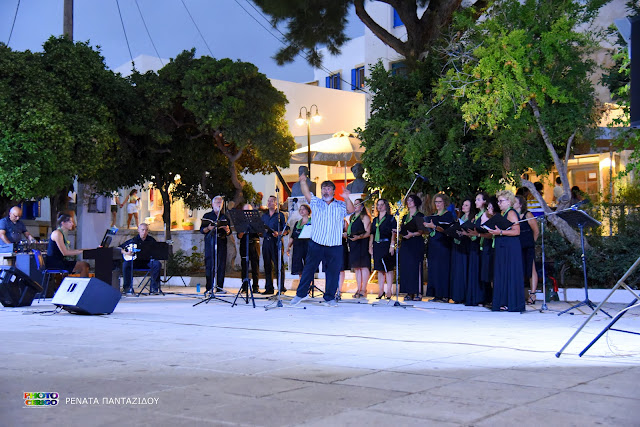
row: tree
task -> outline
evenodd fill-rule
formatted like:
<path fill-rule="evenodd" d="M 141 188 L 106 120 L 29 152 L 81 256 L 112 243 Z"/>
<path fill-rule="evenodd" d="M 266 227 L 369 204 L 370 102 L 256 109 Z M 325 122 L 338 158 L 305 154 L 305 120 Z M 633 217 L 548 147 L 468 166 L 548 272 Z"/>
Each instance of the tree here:
<path fill-rule="evenodd" d="M 557 208 L 561 209 L 569 205 L 570 191 L 567 175 L 567 165 L 575 139 L 586 134 L 594 125 L 597 111 L 593 83 L 588 79 L 596 66 L 590 56 L 598 44 L 598 34 L 583 29 L 590 23 L 606 0 L 579 1 L 524 0 L 505 0 L 498 3 L 487 13 L 487 19 L 450 47 L 451 56 L 450 67 L 440 84 L 439 95 L 443 97 L 451 96 L 460 106 L 464 120 L 474 128 L 483 128 L 490 133 L 506 127 L 511 119 L 525 119 L 529 114 L 561 178 L 564 192 Z M 579 235 L 564 222 L 553 215 L 548 218 L 573 245 L 579 245 Z M 522 179 L 522 184 L 532 191 L 547 213 L 551 211 L 531 182 Z M 557 151 L 565 154 L 562 159 Z"/>
<path fill-rule="evenodd" d="M 406 29 L 406 40 L 396 37 L 379 24 L 370 16 L 365 7 L 365 0 L 311 0 L 307 1 L 287 0 L 256 0 L 255 2 L 266 14 L 270 15 L 274 26 L 286 21 L 287 29 L 285 36 L 286 46 L 279 50 L 274 59 L 281 65 L 293 61 L 298 54 L 304 54 L 309 64 L 317 68 L 322 64 L 322 57 L 318 51 L 319 47 L 326 47 L 331 54 L 339 54 L 341 46 L 349 40 L 345 34 L 348 10 L 353 5 L 360 20 L 384 43 L 405 57 L 411 67 L 438 39 L 441 33 L 451 22 L 454 13 L 462 7 L 462 0 L 378 0 L 393 7 L 402 21 Z M 492 1 L 490 0 L 475 0 L 474 11 L 483 11 Z M 477 18 L 480 14 L 474 12 Z"/>
<path fill-rule="evenodd" d="M 55 202 L 65 197 L 75 177 L 82 181 L 92 181 L 101 170 L 110 170 L 107 154 L 117 144 L 118 138 L 114 109 L 122 92 L 127 87 L 121 85 L 121 78 L 106 68 L 103 57 L 86 43 L 75 43 L 63 37 L 52 38 L 43 44 L 43 53 L 15 52 L 0 43 L 0 107 L 3 112 L 3 119 L 0 123 L 0 171 L 1 191 L 4 196 L 19 200 L 34 198 L 52 197 L 52 224 L 58 209 Z"/>

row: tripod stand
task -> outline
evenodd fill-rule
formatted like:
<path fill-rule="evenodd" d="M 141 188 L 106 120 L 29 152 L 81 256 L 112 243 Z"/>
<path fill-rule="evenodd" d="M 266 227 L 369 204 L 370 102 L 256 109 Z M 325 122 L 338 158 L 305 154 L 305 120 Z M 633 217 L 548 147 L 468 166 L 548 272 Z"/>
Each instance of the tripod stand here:
<path fill-rule="evenodd" d="M 558 215 L 573 227 L 578 227 L 580 231 L 582 255 L 581 256 L 582 261 L 585 295 L 585 299 L 572 307 L 559 313 L 558 316 L 559 316 L 574 309 L 585 305 L 595 310 L 596 306 L 589 300 L 588 293 L 588 286 L 586 268 L 586 262 L 584 242 L 584 230 L 585 226 L 588 227 L 601 226 L 600 222 L 594 219 L 583 211 L 574 208 L 559 212 Z M 611 318 L 611 317 L 608 313 L 601 309 L 604 314 Z"/>
<path fill-rule="evenodd" d="M 264 228 L 264 224 L 257 211 L 249 210 L 231 210 L 229 213 L 231 220 L 238 234 L 243 233 L 241 240 L 245 238 L 245 254 L 243 258 L 246 266 L 241 285 L 232 304 L 233 308 L 236 304 L 237 300 L 245 290 L 246 294 L 243 298 L 248 305 L 250 297 L 254 308 L 256 307 L 252 285 L 249 279 L 250 252 L 249 249 L 251 237 L 249 233 L 260 233 Z"/>
<path fill-rule="evenodd" d="M 411 185 L 405 194 L 402 200 L 398 202 L 398 205 L 395 213 L 396 225 L 395 260 L 395 284 L 396 288 L 395 293 L 395 301 L 391 299 L 386 303 L 375 303 L 371 306 L 390 305 L 392 301 L 394 303 L 390 306 L 405 308 L 414 306 L 410 304 L 403 304 L 399 302 L 399 249 L 399 244 L 398 246 L 401 224 L 400 215 L 400 211 L 417 180 L 421 175 L 415 174 L 416 175 Z"/>
<path fill-rule="evenodd" d="M 220 254 L 218 250 L 218 236 L 220 228 L 228 225 L 228 221 L 225 219 L 220 219 L 221 213 L 219 212 L 216 217 L 215 221 L 208 220 L 214 228 L 207 233 L 214 233 L 213 237 L 210 238 L 212 253 L 212 258 L 210 272 L 212 279 L 212 287 L 209 296 L 205 298 L 193 305 L 194 307 L 202 303 L 208 303 L 213 299 L 225 302 L 231 304 L 231 302 L 223 299 L 216 296 L 215 291 L 218 287 L 218 271 L 220 258 Z"/>

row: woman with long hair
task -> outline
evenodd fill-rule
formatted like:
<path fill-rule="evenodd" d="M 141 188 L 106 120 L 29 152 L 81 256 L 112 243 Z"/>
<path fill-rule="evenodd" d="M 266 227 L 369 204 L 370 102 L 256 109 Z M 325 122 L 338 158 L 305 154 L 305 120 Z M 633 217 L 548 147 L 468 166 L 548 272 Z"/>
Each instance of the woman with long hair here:
<path fill-rule="evenodd" d="M 495 242 L 494 265 L 494 283 L 492 307 L 492 311 L 502 311 L 521 312 L 525 310 L 525 304 L 523 288 L 523 278 L 522 257 L 519 237 L 520 233 L 519 216 L 513 208 L 515 197 L 511 191 L 503 190 L 496 194 L 501 215 L 513 224 L 506 230 L 502 230 L 497 227 L 488 231 L 494 236 Z"/>
<path fill-rule="evenodd" d="M 401 237 L 398 258 L 399 256 L 399 279 L 400 293 L 406 293 L 405 301 L 413 300 L 418 301 L 422 300 L 423 267 L 424 251 L 424 246 L 423 233 L 419 228 L 419 224 L 424 222 L 424 215 L 418 209 L 422 203 L 421 199 L 416 195 L 407 195 L 405 203 L 408 212 L 402 217 L 400 233 Z"/>
<path fill-rule="evenodd" d="M 443 228 L 438 226 L 430 217 L 428 222 L 424 221 L 424 226 L 430 229 L 427 254 L 428 266 L 427 295 L 434 297 L 432 302 L 448 302 L 450 294 L 450 269 L 451 247 L 451 240 L 444 232 Z M 452 213 L 446 209 L 449 204 L 449 197 L 445 194 L 437 194 L 433 199 L 435 214 L 433 217 L 438 217 L 438 223 L 446 223 L 451 224 L 456 220 Z"/>
<path fill-rule="evenodd" d="M 458 237 L 454 238 L 451 253 L 451 299 L 456 303 L 466 303 L 466 294 L 468 283 L 468 272 L 470 245 L 470 238 L 461 232 Z M 461 205 L 459 223 L 462 224 L 470 220 L 475 214 L 475 208 L 471 198 L 465 198 Z"/>
<path fill-rule="evenodd" d="M 526 199 L 522 196 L 516 196 L 513 207 L 519 215 L 522 220 L 527 219 L 520 223 L 520 235 L 519 235 L 522 253 L 522 261 L 525 285 L 528 281 L 530 286 L 529 295 L 526 303 L 532 305 L 536 302 L 536 294 L 538 280 L 538 276 L 535 264 L 535 244 L 539 234 L 539 230 L 537 222 L 533 214 L 527 210 L 527 204 Z"/>
<path fill-rule="evenodd" d="M 472 230 L 466 233 L 470 240 L 469 244 L 468 271 L 465 305 L 470 306 L 476 306 L 485 303 L 485 291 L 481 281 L 481 249 L 485 240 L 476 230 Z M 476 213 L 469 219 L 476 227 L 480 227 L 487 208 L 489 196 L 484 192 L 479 192 L 476 196 L 474 202 Z"/>
<path fill-rule="evenodd" d="M 366 297 L 366 288 L 370 274 L 371 262 L 371 256 L 369 253 L 369 241 L 371 226 L 371 219 L 362 199 L 355 200 L 355 211 L 351 216 L 348 223 L 347 232 L 347 236 L 349 248 L 349 255 L 350 267 L 355 270 L 357 289 L 353 298 Z"/>
<path fill-rule="evenodd" d="M 394 255 L 395 251 L 396 223 L 395 219 L 391 214 L 389 202 L 385 199 L 379 199 L 376 204 L 377 215 L 373 220 L 371 228 L 371 233 L 369 241 L 369 252 L 373 257 L 374 268 L 378 273 L 379 290 L 377 299 L 381 299 L 386 296 L 389 300 L 392 296 L 393 275 L 395 268 L 395 262 Z"/>
<path fill-rule="evenodd" d="M 131 225 L 132 218 L 135 218 L 136 229 L 139 225 L 138 208 L 140 199 L 137 196 L 138 189 L 132 189 L 129 194 L 126 200 L 128 218 L 127 221 L 127 228 L 130 228 L 130 223 Z"/>

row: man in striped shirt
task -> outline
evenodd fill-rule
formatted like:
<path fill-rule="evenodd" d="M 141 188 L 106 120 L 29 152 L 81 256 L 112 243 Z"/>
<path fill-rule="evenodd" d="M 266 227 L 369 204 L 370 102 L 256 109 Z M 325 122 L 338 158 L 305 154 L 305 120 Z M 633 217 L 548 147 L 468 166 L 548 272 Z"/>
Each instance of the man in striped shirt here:
<path fill-rule="evenodd" d="M 350 191 L 345 189 L 341 196 L 346 202 L 339 201 L 334 199 L 335 185 L 332 181 L 324 181 L 321 185 L 321 198 L 312 195 L 307 184 L 307 177 L 302 173 L 299 177 L 300 187 L 302 192 L 313 213 L 311 238 L 308 247 L 308 253 L 296 294 L 289 305 L 296 305 L 308 297 L 309 288 L 319 265 L 321 261 L 324 267 L 326 280 L 324 297 L 325 303 L 329 306 L 338 306 L 335 297 L 338 286 L 340 272 L 343 260 L 342 237 L 345 216 L 354 212 L 355 209 L 349 197 Z"/>

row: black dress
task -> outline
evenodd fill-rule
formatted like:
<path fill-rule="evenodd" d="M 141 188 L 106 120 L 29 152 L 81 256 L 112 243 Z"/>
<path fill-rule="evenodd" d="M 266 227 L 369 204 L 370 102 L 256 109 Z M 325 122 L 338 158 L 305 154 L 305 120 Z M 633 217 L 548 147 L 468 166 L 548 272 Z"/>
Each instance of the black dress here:
<path fill-rule="evenodd" d="M 399 282 L 400 288 L 399 292 L 416 295 L 420 295 L 422 286 L 423 278 L 424 240 L 422 236 L 415 236 L 408 239 L 401 238 L 398 258 L 399 256 Z M 424 223 L 424 216 L 421 212 L 417 212 L 410 220 L 408 214 L 403 217 L 400 233 L 403 236 L 410 232 L 412 233 L 418 231 L 417 222 Z"/>
<path fill-rule="evenodd" d="M 428 245 L 428 268 L 427 295 L 448 301 L 450 294 L 449 286 L 450 282 L 451 239 L 445 234 L 441 232 L 433 230 L 430 234 Z M 441 216 L 441 221 L 452 223 L 456 220 L 451 212 L 445 211 Z"/>
<path fill-rule="evenodd" d="M 469 244 L 468 265 L 468 276 L 467 281 L 465 305 L 472 306 L 476 306 L 485 302 L 485 294 L 480 279 L 480 237 L 472 237 Z M 475 224 L 479 226 L 481 221 L 481 214 L 479 214 L 474 221 Z"/>
<path fill-rule="evenodd" d="M 348 240 L 350 268 L 354 269 L 359 268 L 371 268 L 371 256 L 369 253 L 369 238 L 363 239 L 362 238 L 355 240 Z M 356 236 L 364 235 L 366 232 L 364 224 L 362 220 L 362 216 L 358 215 L 351 223 L 348 236 L 350 238 Z"/>
<path fill-rule="evenodd" d="M 497 311 L 504 306 L 508 307 L 508 311 L 515 312 L 520 312 L 525 310 L 525 303 L 523 286 L 522 281 L 523 276 L 522 263 L 522 256 L 519 236 L 494 236 L 495 242 L 494 265 L 494 287 L 492 307 L 492 311 Z M 509 215 L 507 210 L 504 216 Z"/>
<path fill-rule="evenodd" d="M 371 228 L 371 233 L 374 237 L 373 246 L 373 252 L 374 270 L 381 272 L 387 272 L 395 270 L 395 257 L 389 253 L 393 230 L 395 230 L 397 225 L 395 218 L 390 214 L 386 214 L 380 222 L 378 217 L 374 218 Z M 379 230 L 377 234 L 375 230 Z"/>
<path fill-rule="evenodd" d="M 65 258 L 54 240 L 50 238 L 48 243 L 47 252 L 47 256 L 45 260 L 45 265 L 47 269 L 58 270 L 65 270 L 71 272 L 75 268 L 76 261 L 69 260 L 65 259 Z M 63 232 L 63 238 L 65 238 Z"/>
<path fill-rule="evenodd" d="M 468 274 L 469 254 L 470 238 L 463 235 L 453 239 L 451 255 L 451 291 L 450 298 L 456 303 L 464 303 L 466 300 L 466 290 L 468 283 Z"/>
<path fill-rule="evenodd" d="M 303 229 L 302 220 L 299 220 L 293 228 L 290 239 L 293 239 L 293 246 L 291 272 L 295 275 L 301 275 L 304 265 L 304 260 L 306 259 L 309 239 L 300 239 L 299 236 Z"/>

